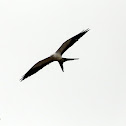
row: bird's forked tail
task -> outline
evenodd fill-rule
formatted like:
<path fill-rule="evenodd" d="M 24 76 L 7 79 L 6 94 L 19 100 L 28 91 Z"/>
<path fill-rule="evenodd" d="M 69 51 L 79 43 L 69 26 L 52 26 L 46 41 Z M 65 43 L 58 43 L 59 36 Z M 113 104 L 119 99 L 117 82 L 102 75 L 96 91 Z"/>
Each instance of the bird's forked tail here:
<path fill-rule="evenodd" d="M 60 66 L 63 72 L 64 72 L 64 70 L 63 63 L 67 61 L 74 60 L 78 60 L 80 58 L 61 58 L 63 59 L 59 61 Z"/>

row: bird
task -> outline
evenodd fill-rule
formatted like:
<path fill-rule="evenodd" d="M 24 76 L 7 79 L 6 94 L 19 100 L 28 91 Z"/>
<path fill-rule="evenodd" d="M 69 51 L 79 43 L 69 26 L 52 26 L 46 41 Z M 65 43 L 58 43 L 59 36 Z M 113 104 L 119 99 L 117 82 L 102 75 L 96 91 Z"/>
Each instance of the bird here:
<path fill-rule="evenodd" d="M 26 71 L 26 75 L 25 73 L 20 80 L 21 81 L 22 81 L 27 78 L 34 74 L 47 65 L 54 61 L 58 61 L 59 64 L 63 72 L 64 72 L 64 70 L 63 63 L 67 61 L 73 60 L 77 60 L 79 58 L 66 58 L 62 57 L 63 53 L 69 48 L 76 42 L 85 34 L 90 30 L 89 28 L 85 30 L 84 30 L 78 34 L 72 37 L 63 43 L 60 47 L 55 53 L 48 57 L 42 60 L 41 60 L 38 62 L 32 67 L 31 67 L 30 71 L 29 69 L 27 73 Z"/>

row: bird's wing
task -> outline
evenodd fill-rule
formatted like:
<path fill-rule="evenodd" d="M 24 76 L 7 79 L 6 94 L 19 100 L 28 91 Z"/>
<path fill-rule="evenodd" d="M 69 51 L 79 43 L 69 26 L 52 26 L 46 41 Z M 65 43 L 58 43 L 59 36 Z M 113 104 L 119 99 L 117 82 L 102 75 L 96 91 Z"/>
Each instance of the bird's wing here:
<path fill-rule="evenodd" d="M 54 61 L 53 57 L 51 56 L 49 57 L 44 59 L 38 62 L 25 74 L 21 79 L 21 81 L 28 77 L 32 75 L 41 69 L 48 64 Z"/>
<path fill-rule="evenodd" d="M 61 54 L 61 55 L 69 48 L 77 41 L 79 40 L 77 39 L 80 39 L 83 35 L 89 31 L 89 29 L 87 29 L 83 31 L 71 38 L 64 42 L 61 46 L 56 52 L 57 53 Z"/>

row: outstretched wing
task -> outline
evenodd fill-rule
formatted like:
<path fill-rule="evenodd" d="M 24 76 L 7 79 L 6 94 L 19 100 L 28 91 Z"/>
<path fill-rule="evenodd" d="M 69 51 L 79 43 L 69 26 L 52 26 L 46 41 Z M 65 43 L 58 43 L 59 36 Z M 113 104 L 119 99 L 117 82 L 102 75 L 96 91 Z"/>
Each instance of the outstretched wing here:
<path fill-rule="evenodd" d="M 61 55 L 69 48 L 77 41 L 79 40 L 77 39 L 79 39 L 90 30 L 88 29 L 87 29 L 83 31 L 71 38 L 64 42 L 61 46 L 56 52 L 57 53 L 61 54 Z"/>
<path fill-rule="evenodd" d="M 52 56 L 49 57 L 40 61 L 33 66 L 21 79 L 21 81 L 28 77 L 32 75 L 41 69 L 48 64 L 54 61 Z"/>

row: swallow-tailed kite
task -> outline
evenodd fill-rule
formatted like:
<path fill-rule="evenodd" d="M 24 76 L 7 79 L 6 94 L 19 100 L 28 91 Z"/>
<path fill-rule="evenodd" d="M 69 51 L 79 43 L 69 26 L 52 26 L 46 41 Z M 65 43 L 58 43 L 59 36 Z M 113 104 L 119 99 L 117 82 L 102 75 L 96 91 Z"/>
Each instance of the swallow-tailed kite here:
<path fill-rule="evenodd" d="M 62 55 L 65 51 L 69 48 L 85 34 L 90 30 L 88 29 L 87 29 L 83 31 L 71 38 L 64 42 L 58 50 L 52 55 L 47 58 L 44 59 L 38 62 L 21 78 L 21 81 L 32 75 L 41 69 L 45 66 L 54 61 L 58 61 L 60 66 L 62 70 L 63 71 L 64 71 L 63 67 L 63 63 L 66 61 L 72 60 L 76 60 L 78 58 L 63 58 Z"/>

